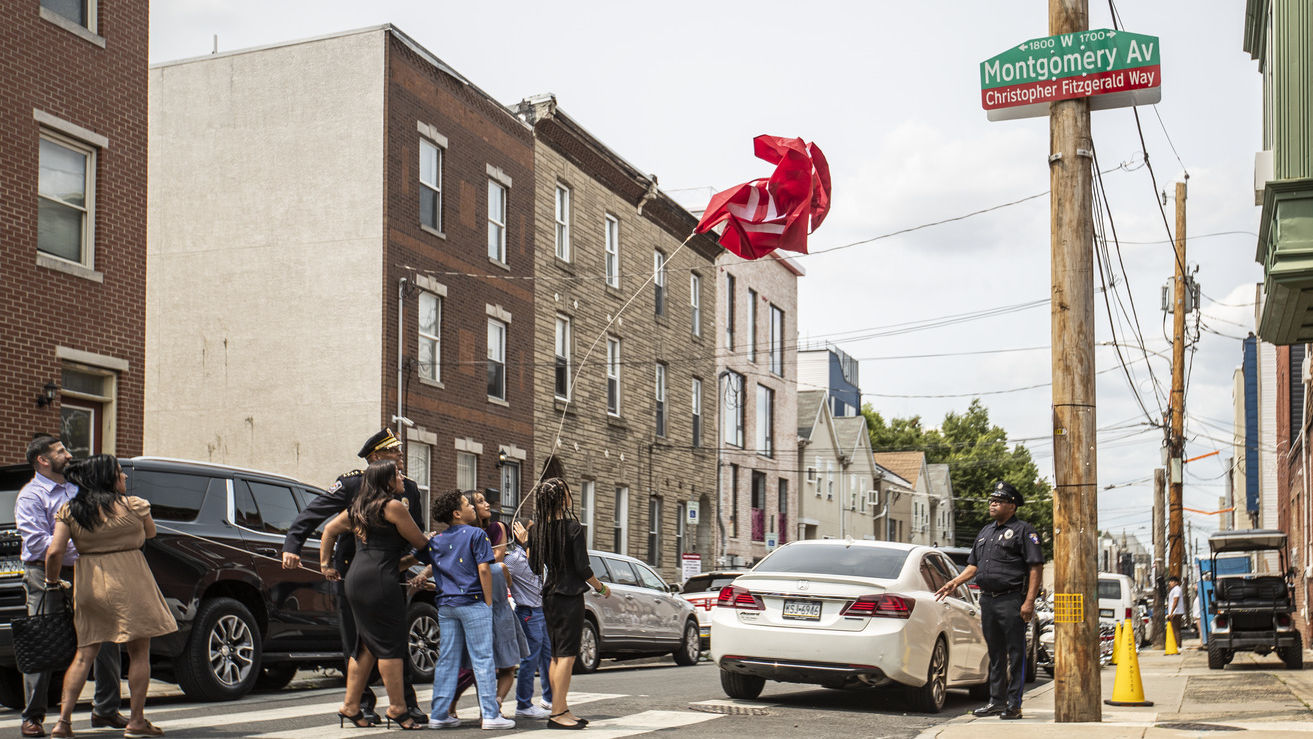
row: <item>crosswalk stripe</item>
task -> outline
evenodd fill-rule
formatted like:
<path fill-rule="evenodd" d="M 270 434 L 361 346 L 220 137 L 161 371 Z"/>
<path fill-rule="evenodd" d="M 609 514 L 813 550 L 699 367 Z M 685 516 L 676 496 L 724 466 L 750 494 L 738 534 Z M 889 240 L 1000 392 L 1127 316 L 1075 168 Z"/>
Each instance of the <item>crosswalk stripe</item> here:
<path fill-rule="evenodd" d="M 615 718 L 590 721 L 586 729 L 588 739 L 617 739 L 665 729 L 673 729 L 720 718 L 719 715 L 697 712 L 652 710 Z M 537 733 L 542 739 L 547 739 L 539 732 L 545 732 L 547 736 L 555 736 L 547 729 L 520 733 L 516 737 L 532 737 Z"/>

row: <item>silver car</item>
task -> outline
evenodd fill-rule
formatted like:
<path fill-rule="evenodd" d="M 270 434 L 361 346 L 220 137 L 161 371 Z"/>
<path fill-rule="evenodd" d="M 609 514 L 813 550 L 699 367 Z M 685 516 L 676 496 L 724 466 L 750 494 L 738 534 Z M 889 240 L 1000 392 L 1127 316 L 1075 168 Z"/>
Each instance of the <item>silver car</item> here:
<path fill-rule="evenodd" d="M 596 670 L 602 658 L 627 658 L 671 654 L 679 665 L 696 665 L 701 653 L 698 622 L 692 605 L 679 595 L 679 587 L 668 585 L 655 570 L 642 561 L 620 554 L 589 550 L 590 565 L 596 577 L 610 586 L 611 598 L 605 598 L 594 591 L 585 596 L 585 619 L 579 655 L 574 668 L 576 673 L 589 673 Z"/>

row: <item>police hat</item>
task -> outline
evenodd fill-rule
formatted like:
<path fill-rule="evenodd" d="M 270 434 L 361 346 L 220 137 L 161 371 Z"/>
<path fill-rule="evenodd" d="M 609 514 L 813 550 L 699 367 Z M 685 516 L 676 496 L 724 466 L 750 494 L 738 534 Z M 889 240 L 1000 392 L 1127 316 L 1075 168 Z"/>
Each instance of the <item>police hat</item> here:
<path fill-rule="evenodd" d="M 993 489 L 989 497 L 991 500 L 996 499 L 1006 503 L 1011 503 L 1018 506 L 1023 505 L 1023 499 L 1020 493 L 1011 485 L 1004 481 L 997 481 L 994 485 Z"/>
<path fill-rule="evenodd" d="M 400 448 L 401 442 L 393 433 L 390 428 L 385 428 L 376 433 L 368 439 L 358 453 L 358 457 L 367 458 L 369 454 L 379 451 L 395 449 Z"/>

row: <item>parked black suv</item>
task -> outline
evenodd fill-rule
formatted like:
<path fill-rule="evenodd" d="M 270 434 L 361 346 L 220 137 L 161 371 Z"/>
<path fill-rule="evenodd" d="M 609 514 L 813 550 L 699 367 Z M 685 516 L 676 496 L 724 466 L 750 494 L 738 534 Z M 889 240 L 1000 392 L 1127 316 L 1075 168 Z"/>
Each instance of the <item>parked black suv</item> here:
<path fill-rule="evenodd" d="M 189 697 L 204 700 L 238 699 L 256 687 L 277 688 L 288 684 L 299 667 L 342 666 L 341 647 L 333 588 L 316 570 L 282 570 L 280 557 L 286 528 L 320 489 L 279 475 L 205 463 L 146 457 L 119 460 L 128 478 L 128 493 L 149 500 L 159 533 L 145 544 L 144 553 L 163 595 L 179 625 L 179 632 L 152 640 L 152 671 L 155 678 L 176 681 Z M 14 665 L 10 620 L 25 610 L 19 542 L 12 510 L 18 491 L 33 475 L 29 465 L 0 467 L 0 704 L 22 708 L 21 676 Z M 430 591 L 408 591 L 410 667 L 417 683 L 431 681 L 438 648 L 437 614 Z M 303 561 L 317 570 L 319 540 L 308 540 L 302 554 Z"/>

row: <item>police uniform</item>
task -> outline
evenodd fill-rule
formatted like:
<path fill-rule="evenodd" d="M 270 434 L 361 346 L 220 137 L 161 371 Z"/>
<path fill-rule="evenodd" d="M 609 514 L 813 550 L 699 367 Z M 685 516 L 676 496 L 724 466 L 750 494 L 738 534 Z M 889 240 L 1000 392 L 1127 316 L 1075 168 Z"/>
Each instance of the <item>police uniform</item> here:
<path fill-rule="evenodd" d="M 1038 535 L 1033 527 L 1013 516 L 1004 523 L 991 522 L 979 531 L 967 563 L 978 568 L 973 582 L 980 588 L 982 626 L 989 654 L 990 703 L 986 708 L 1006 706 L 1019 711 L 1023 685 L 1026 623 L 1019 613 L 1027 593 L 1030 568 L 1044 562 Z M 997 482 L 990 497 L 1020 506 L 1023 501 L 1021 495 L 1007 482 Z"/>
<path fill-rule="evenodd" d="M 283 546 L 283 553 L 300 554 L 305 542 L 321 524 L 349 507 L 363 484 L 363 470 L 353 470 L 339 476 L 327 491 L 312 500 L 290 525 Z M 332 583 L 338 612 L 344 660 L 348 661 L 354 655 L 357 643 L 357 631 L 351 609 L 345 598 L 343 581 Z M 402 442 L 388 429 L 384 429 L 370 437 L 358 453 L 359 457 L 366 458 L 372 453 L 400 448 Z M 403 475 L 403 496 L 411 516 L 422 532 L 428 529 L 422 519 L 421 496 L 416 482 Z M 353 535 L 338 537 L 333 556 L 334 568 L 344 576 L 355 553 L 356 540 Z M 408 708 L 418 709 L 409 669 L 403 669 L 405 696 Z M 363 711 L 372 712 L 376 701 L 373 691 L 366 685 L 361 702 Z"/>

